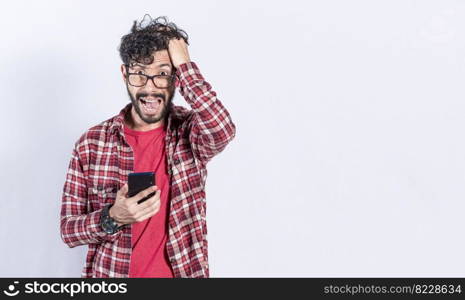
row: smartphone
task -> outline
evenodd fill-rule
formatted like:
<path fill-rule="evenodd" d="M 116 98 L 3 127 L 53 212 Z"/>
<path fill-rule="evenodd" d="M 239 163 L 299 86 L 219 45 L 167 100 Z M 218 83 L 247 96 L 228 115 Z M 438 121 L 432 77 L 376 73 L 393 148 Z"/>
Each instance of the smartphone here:
<path fill-rule="evenodd" d="M 137 194 L 141 191 L 155 185 L 155 172 L 137 172 L 135 173 L 130 173 L 128 176 L 128 196 L 131 197 Z M 154 191 L 147 196 L 137 202 L 139 204 L 145 201 L 156 193 Z"/>

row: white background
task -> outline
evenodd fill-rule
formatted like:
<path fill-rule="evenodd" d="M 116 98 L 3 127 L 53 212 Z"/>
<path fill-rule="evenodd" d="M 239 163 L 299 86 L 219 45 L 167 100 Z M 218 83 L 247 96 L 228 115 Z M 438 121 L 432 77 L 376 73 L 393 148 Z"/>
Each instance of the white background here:
<path fill-rule="evenodd" d="M 121 37 L 129 31 L 133 21 L 148 13 L 155 17 L 164 14 L 190 34 L 190 55 L 230 112 L 237 127 L 236 139 L 209 164 L 207 186 L 209 251 L 212 277 L 465 276 L 464 208 L 465 190 L 464 92 L 465 66 L 465 1 L 356 0 L 304 1 L 81 1 L 5 1 L 0 4 L 1 178 L 0 219 L 0 276 L 16 277 L 31 276 L 80 276 L 87 246 L 70 249 L 61 241 L 59 230 L 61 193 L 73 144 L 86 129 L 118 113 L 129 100 L 119 71 L 120 61 L 117 49 Z M 178 93 L 175 103 L 187 106 Z"/>

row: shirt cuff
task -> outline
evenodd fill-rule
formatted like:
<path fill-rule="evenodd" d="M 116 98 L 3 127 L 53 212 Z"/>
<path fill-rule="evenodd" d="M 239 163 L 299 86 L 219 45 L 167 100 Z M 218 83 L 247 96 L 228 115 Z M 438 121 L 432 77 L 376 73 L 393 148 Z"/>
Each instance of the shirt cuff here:
<path fill-rule="evenodd" d="M 87 228 L 91 233 L 93 236 L 94 234 L 100 238 L 106 241 L 112 242 L 118 239 L 122 232 L 122 230 L 117 231 L 117 232 L 112 235 L 109 234 L 104 231 L 101 227 L 100 219 L 102 214 L 103 208 L 98 210 L 97 210 L 89 214 L 89 219 L 88 217 L 89 223 L 87 224 Z"/>
<path fill-rule="evenodd" d="M 176 71 L 176 73 L 180 81 L 180 85 L 183 86 L 188 85 L 190 82 L 198 80 L 204 80 L 204 79 L 198 67 L 195 62 L 191 61 L 190 62 L 184 63 L 179 65 Z"/>

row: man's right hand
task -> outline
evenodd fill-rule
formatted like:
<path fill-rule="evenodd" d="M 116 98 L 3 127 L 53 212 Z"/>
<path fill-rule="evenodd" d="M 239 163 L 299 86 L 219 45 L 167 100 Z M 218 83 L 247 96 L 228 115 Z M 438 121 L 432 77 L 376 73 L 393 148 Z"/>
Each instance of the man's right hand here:
<path fill-rule="evenodd" d="M 126 224 L 130 224 L 142 221 L 149 218 L 157 213 L 160 208 L 160 189 L 156 186 L 149 187 L 132 197 L 127 198 L 128 187 L 127 182 L 117 193 L 115 202 L 109 211 L 109 215 L 117 222 L 119 226 Z M 137 202 L 153 192 L 156 194 L 149 198 L 145 201 L 139 204 Z"/>

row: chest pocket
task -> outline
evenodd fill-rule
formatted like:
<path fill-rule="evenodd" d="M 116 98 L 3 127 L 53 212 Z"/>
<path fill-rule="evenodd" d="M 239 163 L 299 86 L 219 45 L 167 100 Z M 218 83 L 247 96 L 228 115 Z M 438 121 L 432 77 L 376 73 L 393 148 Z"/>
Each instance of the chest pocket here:
<path fill-rule="evenodd" d="M 94 211 L 99 209 L 110 203 L 114 203 L 118 189 L 116 185 L 98 185 L 96 186 L 92 186 L 88 188 L 88 204 L 90 211 Z"/>

